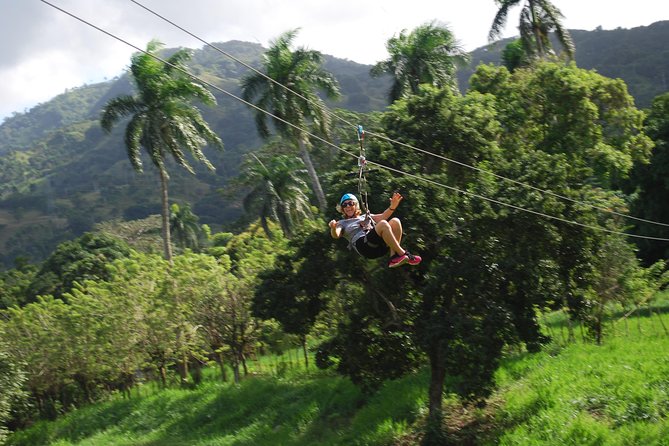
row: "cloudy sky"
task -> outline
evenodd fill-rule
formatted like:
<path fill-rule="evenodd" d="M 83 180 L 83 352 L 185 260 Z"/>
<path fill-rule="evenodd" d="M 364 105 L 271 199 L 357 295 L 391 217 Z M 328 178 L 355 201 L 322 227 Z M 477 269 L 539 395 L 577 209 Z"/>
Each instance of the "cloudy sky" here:
<path fill-rule="evenodd" d="M 221 42 L 233 39 L 259 43 L 267 47 L 269 41 L 288 29 L 301 28 L 296 44 L 361 63 L 371 64 L 386 57 L 385 41 L 403 29 L 410 29 L 436 19 L 449 27 L 464 49 L 472 50 L 486 44 L 489 28 L 496 11 L 495 0 L 147 0 L 136 0 L 209 42 Z M 0 122 L 14 112 L 22 112 L 71 88 L 117 76 L 126 68 L 134 49 L 72 18 L 40 0 L 0 0 Z M 170 47 L 182 46 L 201 49 L 202 43 L 149 13 L 130 0 L 47 0 L 52 4 L 70 12 L 141 48 L 152 38 L 157 38 Z M 628 28 L 647 25 L 660 20 L 669 20 L 669 0 L 552 0 L 565 16 L 564 24 L 570 29 L 593 30 L 600 25 L 603 29 Z M 506 37 L 516 35 L 519 7 L 510 13 Z"/>

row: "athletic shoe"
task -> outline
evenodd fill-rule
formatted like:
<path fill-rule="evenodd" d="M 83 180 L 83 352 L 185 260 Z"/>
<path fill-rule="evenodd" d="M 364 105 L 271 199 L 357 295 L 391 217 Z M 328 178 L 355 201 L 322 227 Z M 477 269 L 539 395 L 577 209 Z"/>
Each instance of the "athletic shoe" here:
<path fill-rule="evenodd" d="M 408 257 L 408 261 L 407 259 L 408 264 L 414 266 L 419 264 L 422 260 L 421 256 L 412 254 L 407 251 L 404 255 Z"/>
<path fill-rule="evenodd" d="M 394 268 L 402 265 L 408 262 L 409 261 L 409 257 L 406 252 L 405 254 L 401 255 L 395 255 L 390 258 L 388 265 L 389 268 Z"/>

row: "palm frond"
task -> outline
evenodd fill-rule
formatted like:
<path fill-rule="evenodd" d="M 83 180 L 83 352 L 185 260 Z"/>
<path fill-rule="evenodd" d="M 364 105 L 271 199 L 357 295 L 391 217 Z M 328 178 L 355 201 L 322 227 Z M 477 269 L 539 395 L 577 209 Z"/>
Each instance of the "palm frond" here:
<path fill-rule="evenodd" d="M 142 103 L 132 96 L 127 95 L 123 95 L 112 99 L 105 105 L 102 111 L 100 122 L 102 127 L 105 131 L 110 132 L 114 124 L 123 117 L 139 112 L 144 108 Z"/>
<path fill-rule="evenodd" d="M 508 15 L 510 8 L 518 4 L 519 0 L 496 0 L 496 2 L 500 8 L 498 10 L 493 20 L 488 36 L 488 41 L 492 42 L 498 39 L 502 36 L 503 31 L 507 21 Z"/>
<path fill-rule="evenodd" d="M 127 151 L 129 161 L 130 160 L 131 164 L 136 171 L 140 172 L 142 171 L 141 150 L 141 142 L 143 130 L 145 123 L 145 115 L 141 114 L 137 114 L 131 119 L 126 128 L 125 135 L 125 144 Z"/>

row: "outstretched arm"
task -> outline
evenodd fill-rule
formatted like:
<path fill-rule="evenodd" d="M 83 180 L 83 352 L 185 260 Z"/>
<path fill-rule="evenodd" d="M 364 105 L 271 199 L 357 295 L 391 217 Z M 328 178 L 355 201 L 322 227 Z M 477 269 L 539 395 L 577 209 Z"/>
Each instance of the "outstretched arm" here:
<path fill-rule="evenodd" d="M 392 196 L 389 201 L 390 201 L 389 207 L 382 213 L 378 214 L 372 215 L 372 217 L 376 223 L 382 220 L 388 220 L 392 215 L 397 208 L 400 202 L 402 201 L 403 197 L 399 192 L 394 192 Z"/>
<path fill-rule="evenodd" d="M 337 221 L 332 219 L 329 223 L 330 231 L 332 237 L 336 239 L 340 238 L 342 233 L 342 228 L 338 226 L 337 225 Z"/>

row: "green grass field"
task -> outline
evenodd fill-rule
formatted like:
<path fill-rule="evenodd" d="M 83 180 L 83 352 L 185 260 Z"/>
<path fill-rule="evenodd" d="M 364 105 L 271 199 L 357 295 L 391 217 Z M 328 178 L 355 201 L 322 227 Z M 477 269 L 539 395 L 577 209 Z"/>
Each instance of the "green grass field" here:
<path fill-rule="evenodd" d="M 10 438 L 9 445 L 94 446 L 165 446 L 188 445 L 208 446 L 347 445 L 418 445 L 426 413 L 426 393 L 428 377 L 425 371 L 386 384 L 376 395 L 365 396 L 347 380 L 325 372 L 281 365 L 276 359 L 266 358 L 253 375 L 238 385 L 218 382 L 218 371 L 213 367 L 206 370 L 204 383 L 193 390 L 174 389 L 160 390 L 147 385 L 126 399 L 120 397 L 72 412 L 53 422 L 40 422 Z M 539 354 L 510 353 L 497 373 L 498 390 L 484 408 L 463 407 L 453 398 L 445 398 L 447 428 L 455 445 L 669 445 L 669 340 L 657 313 L 609 323 L 603 345 L 597 346 L 580 340 L 566 343 L 559 334 L 562 322 L 559 317 L 548 322 L 555 336 L 555 341 Z"/>

